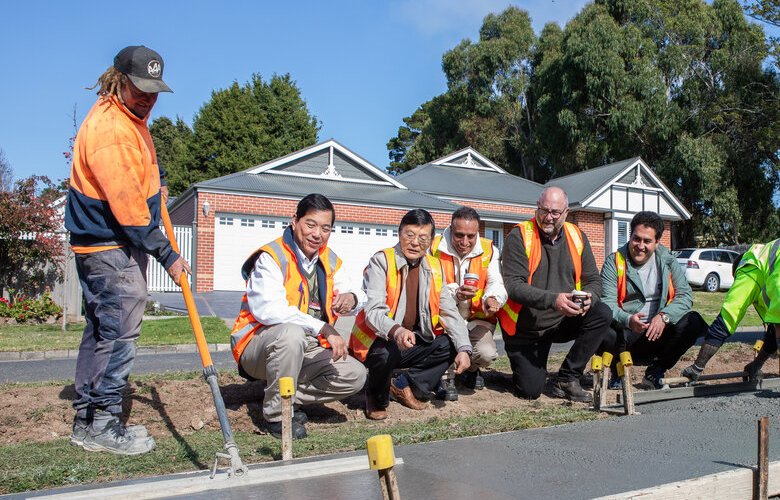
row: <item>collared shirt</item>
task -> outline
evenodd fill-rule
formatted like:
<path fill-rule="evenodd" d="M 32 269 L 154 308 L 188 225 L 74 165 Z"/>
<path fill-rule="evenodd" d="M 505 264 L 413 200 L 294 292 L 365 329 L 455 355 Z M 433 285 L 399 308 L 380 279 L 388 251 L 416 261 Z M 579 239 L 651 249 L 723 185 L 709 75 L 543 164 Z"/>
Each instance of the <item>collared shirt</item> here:
<path fill-rule="evenodd" d="M 257 321 L 264 325 L 271 325 L 288 323 L 300 326 L 311 336 L 316 336 L 323 327 L 325 323 L 301 311 L 295 306 L 288 303 L 282 270 L 273 258 L 267 253 L 263 252 L 257 260 L 251 275 L 247 283 L 247 299 L 250 310 Z M 361 288 L 354 286 L 343 266 L 334 274 L 334 293 L 353 293 L 357 299 L 356 308 L 343 315 L 351 316 L 356 314 L 365 306 L 367 299 L 366 295 Z M 293 243 L 293 249 L 304 270 L 310 273 L 316 266 L 318 259 L 318 253 L 310 260 L 303 254 L 297 244 Z"/>

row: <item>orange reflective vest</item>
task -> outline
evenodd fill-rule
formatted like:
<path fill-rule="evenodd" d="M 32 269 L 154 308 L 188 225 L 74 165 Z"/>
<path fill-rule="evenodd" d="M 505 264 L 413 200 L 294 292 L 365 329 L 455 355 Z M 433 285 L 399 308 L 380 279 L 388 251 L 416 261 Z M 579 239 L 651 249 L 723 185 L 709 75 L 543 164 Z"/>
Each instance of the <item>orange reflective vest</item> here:
<path fill-rule="evenodd" d="M 541 261 L 541 240 L 535 218 L 530 220 L 517 224 L 523 241 L 528 262 L 529 273 L 528 278 L 528 284 L 531 285 L 533 275 Z M 582 261 L 582 254 L 584 250 L 584 244 L 581 231 L 577 226 L 566 221 L 563 226 L 569 251 L 574 267 L 575 289 L 581 290 Z M 510 298 L 496 316 L 503 332 L 510 336 L 515 336 L 517 329 L 517 322 L 522 305 L 514 301 Z"/>
<path fill-rule="evenodd" d="M 472 257 L 467 270 L 461 274 L 472 273 L 479 275 L 476 295 L 471 299 L 471 313 L 468 320 L 476 319 L 480 319 L 494 323 L 496 322 L 495 317 L 486 315 L 483 308 L 483 297 L 485 289 L 487 285 L 488 273 L 488 267 L 493 255 L 493 245 L 491 240 L 480 237 L 480 244 L 483 251 L 482 254 Z M 434 238 L 431 248 L 432 255 L 440 259 L 446 283 L 456 283 L 453 256 L 449 254 L 441 252 L 439 248 L 441 242 L 442 234 Z"/>
<path fill-rule="evenodd" d="M 275 261 L 282 271 L 288 304 L 297 307 L 302 313 L 307 313 L 309 306 L 309 287 L 304 273 L 300 267 L 297 256 L 292 247 L 293 243 L 292 232 L 288 227 L 281 237 L 263 246 L 257 250 L 247 259 L 242 267 L 242 274 L 247 281 L 261 253 L 268 253 Z M 325 287 L 319 282 L 320 273 L 318 271 L 318 284 L 320 291 L 321 309 L 328 323 L 333 324 L 337 318 L 331 314 L 334 289 L 333 284 L 333 277 L 343 263 L 335 253 L 325 246 L 319 250 L 317 266 L 321 266 L 325 276 Z M 263 325 L 256 320 L 249 309 L 246 292 L 242 298 L 241 309 L 232 329 L 231 338 L 232 351 L 235 359 L 238 363 L 242 353 L 257 331 Z M 330 348 L 329 344 L 323 337 L 318 336 L 321 347 Z"/>
<path fill-rule="evenodd" d="M 439 319 L 440 309 L 440 295 L 443 285 L 443 274 L 440 260 L 428 254 L 425 257 L 431 269 L 433 279 L 429 289 L 429 300 L 432 328 L 435 336 L 441 335 L 444 331 Z M 367 324 L 365 310 L 361 310 L 357 317 L 348 344 L 350 353 L 359 361 L 364 362 L 368 352 L 376 337 L 376 332 Z M 402 288 L 401 283 L 401 271 L 397 268 L 394 248 L 383 249 L 387 263 L 386 286 L 386 303 L 389 309 L 387 314 L 391 318 L 395 317 Z"/>
<path fill-rule="evenodd" d="M 626 259 L 620 251 L 615 252 L 615 261 L 617 273 L 617 303 L 619 308 L 622 308 L 627 293 L 626 276 Z M 675 295 L 675 289 L 674 287 L 671 272 L 669 276 L 668 291 L 669 289 L 667 304 L 671 303 Z"/>

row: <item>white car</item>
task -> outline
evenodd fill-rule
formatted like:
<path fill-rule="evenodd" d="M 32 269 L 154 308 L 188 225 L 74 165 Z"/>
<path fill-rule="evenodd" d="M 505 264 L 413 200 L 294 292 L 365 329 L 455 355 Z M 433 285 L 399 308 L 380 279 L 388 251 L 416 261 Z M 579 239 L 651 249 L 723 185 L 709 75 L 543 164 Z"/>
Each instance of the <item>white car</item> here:
<path fill-rule="evenodd" d="M 729 289 L 733 283 L 732 264 L 738 258 L 740 254 L 734 251 L 714 248 L 705 248 L 699 249 L 688 248 L 676 250 L 673 252 L 684 271 L 689 284 L 693 287 L 700 287 L 709 292 L 715 292 L 721 289 Z"/>

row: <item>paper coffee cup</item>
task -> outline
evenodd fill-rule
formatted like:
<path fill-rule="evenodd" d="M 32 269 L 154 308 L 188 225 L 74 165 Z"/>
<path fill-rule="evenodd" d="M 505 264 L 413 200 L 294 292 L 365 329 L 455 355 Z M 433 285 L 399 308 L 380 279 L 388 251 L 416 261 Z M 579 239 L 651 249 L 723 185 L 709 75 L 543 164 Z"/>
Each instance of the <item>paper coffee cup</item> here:
<path fill-rule="evenodd" d="M 477 274 L 473 273 L 466 273 L 464 276 L 463 284 L 467 286 L 478 287 L 479 277 Z"/>

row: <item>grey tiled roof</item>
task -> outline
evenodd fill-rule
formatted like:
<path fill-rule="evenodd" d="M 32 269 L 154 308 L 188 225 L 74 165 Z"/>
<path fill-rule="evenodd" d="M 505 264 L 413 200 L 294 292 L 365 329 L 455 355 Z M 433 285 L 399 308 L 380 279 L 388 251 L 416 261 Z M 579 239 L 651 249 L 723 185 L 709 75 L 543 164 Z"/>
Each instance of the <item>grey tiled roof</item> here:
<path fill-rule="evenodd" d="M 471 199 L 530 205 L 534 205 L 543 188 L 541 184 L 509 174 L 504 174 L 492 171 L 425 164 L 403 174 L 397 177 L 398 181 L 409 188 L 440 196 L 461 197 Z"/>
<path fill-rule="evenodd" d="M 456 206 L 441 199 L 418 192 L 390 186 L 335 181 L 330 179 L 295 177 L 266 173 L 254 174 L 240 172 L 197 183 L 194 187 L 200 190 L 211 189 L 220 191 L 300 198 L 311 193 L 320 193 L 334 201 L 348 202 L 391 206 L 407 209 L 420 208 L 449 212 L 455 210 Z"/>
<path fill-rule="evenodd" d="M 547 182 L 544 186 L 558 186 L 565 190 L 569 199 L 570 205 L 574 205 L 579 204 L 600 188 L 606 185 L 613 177 L 626 168 L 640 159 L 639 157 L 634 157 L 629 159 L 599 167 L 583 171 L 558 178 L 554 178 Z"/>

